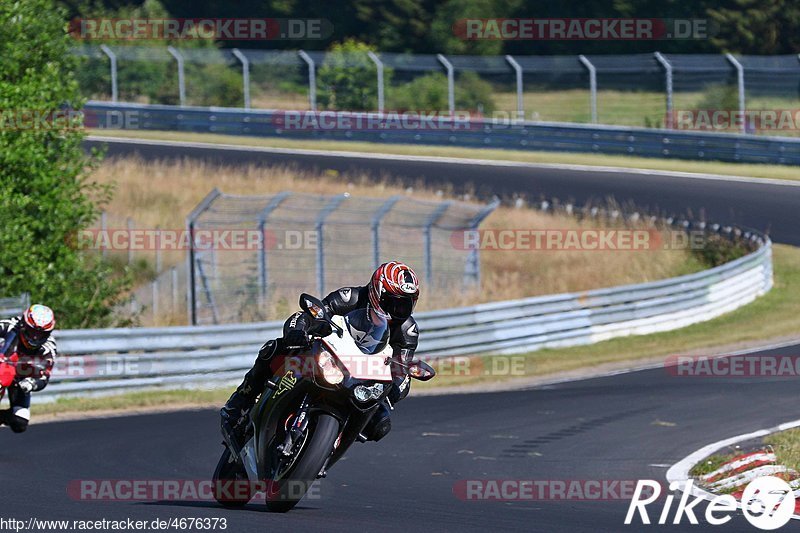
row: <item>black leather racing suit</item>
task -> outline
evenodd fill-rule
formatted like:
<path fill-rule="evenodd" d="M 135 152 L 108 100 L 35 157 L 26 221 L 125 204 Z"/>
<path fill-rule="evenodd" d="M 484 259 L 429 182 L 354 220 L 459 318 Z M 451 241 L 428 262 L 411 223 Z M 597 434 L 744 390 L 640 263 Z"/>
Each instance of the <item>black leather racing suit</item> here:
<path fill-rule="evenodd" d="M 28 350 L 20 340 L 21 317 L 0 320 L 0 349 L 4 346 L 10 333 L 16 333 L 15 337 L 10 346 L 6 347 L 6 354 L 17 353 L 21 364 L 27 362 L 41 365 L 45 368 L 40 375 L 32 372 L 31 376 L 34 380 L 33 392 L 39 391 L 45 388 L 49 381 L 51 372 L 54 366 L 57 353 L 56 341 L 51 334 L 45 343 L 36 350 Z M 27 428 L 30 417 L 30 392 L 23 392 L 13 384 L 7 390 L 10 405 L 10 409 L 0 410 L 0 424 L 6 424 L 16 433 L 24 432 Z"/>
<path fill-rule="evenodd" d="M 268 341 L 260 350 L 253 367 L 246 375 L 244 380 L 226 406 L 241 408 L 243 413 L 251 408 L 257 397 L 265 388 L 267 379 L 271 377 L 269 362 L 275 354 L 285 352 L 282 338 Z M 389 320 L 389 344 L 393 349 L 393 358 L 407 364 L 412 358 L 418 344 L 418 328 L 413 316 L 403 321 Z M 331 314 L 344 315 L 354 310 L 366 307 L 368 302 L 368 286 L 342 288 L 331 293 L 324 298 L 323 302 Z M 382 406 L 365 430 L 371 440 L 380 440 L 391 428 L 388 409 Z M 410 379 L 405 372 L 398 372 L 394 366 L 395 379 L 388 399 L 393 404 L 405 398 L 410 390 Z M 293 330 L 297 330 L 307 334 L 311 323 L 311 318 L 300 310 L 288 318 L 284 324 L 283 339 Z M 237 394 L 246 405 L 230 406 Z"/>

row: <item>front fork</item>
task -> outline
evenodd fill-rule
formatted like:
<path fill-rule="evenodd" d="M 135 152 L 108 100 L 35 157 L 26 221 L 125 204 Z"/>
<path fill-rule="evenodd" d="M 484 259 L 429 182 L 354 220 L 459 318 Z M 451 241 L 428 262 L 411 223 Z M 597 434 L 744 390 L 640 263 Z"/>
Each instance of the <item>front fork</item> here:
<path fill-rule="evenodd" d="M 285 457 L 291 456 L 297 440 L 302 437 L 306 430 L 308 425 L 308 396 L 306 393 L 302 400 L 298 411 L 293 420 L 291 427 L 287 428 L 286 435 L 283 443 L 277 446 L 277 450 Z"/>

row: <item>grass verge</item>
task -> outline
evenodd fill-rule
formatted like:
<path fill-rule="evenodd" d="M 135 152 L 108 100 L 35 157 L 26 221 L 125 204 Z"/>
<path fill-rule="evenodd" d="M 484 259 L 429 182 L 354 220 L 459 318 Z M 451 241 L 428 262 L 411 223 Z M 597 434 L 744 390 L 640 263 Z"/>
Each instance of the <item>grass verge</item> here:
<path fill-rule="evenodd" d="M 378 153 L 415 156 L 430 156 L 540 163 L 604 166 L 726 175 L 746 177 L 781 179 L 795 181 L 800 180 L 800 176 L 792 166 L 730 163 L 711 161 L 693 161 L 673 159 L 661 159 L 625 156 L 575 153 L 448 147 L 379 143 L 338 141 L 298 140 L 184 132 L 125 130 L 91 130 L 92 134 L 107 136 L 131 138 L 199 142 L 261 147 Z"/>
<path fill-rule="evenodd" d="M 777 464 L 786 466 L 796 471 L 800 471 L 800 429 L 791 429 L 786 431 L 769 435 L 764 438 L 764 443 L 772 446 L 775 452 Z"/>

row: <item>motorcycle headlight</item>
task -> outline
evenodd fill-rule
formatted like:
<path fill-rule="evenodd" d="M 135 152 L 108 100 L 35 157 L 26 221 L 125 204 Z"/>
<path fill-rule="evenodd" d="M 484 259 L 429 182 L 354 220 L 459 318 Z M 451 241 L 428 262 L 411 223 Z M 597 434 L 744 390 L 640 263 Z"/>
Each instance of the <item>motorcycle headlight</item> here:
<path fill-rule="evenodd" d="M 353 393 L 357 401 L 364 402 L 371 400 L 377 400 L 383 393 L 384 389 L 384 385 L 380 383 L 376 383 L 370 387 L 363 385 L 358 385 L 353 389 Z"/>
<path fill-rule="evenodd" d="M 344 379 L 344 375 L 343 373 L 336 363 L 332 354 L 326 350 L 322 350 L 317 357 L 317 363 L 326 382 L 332 385 L 339 385 Z"/>

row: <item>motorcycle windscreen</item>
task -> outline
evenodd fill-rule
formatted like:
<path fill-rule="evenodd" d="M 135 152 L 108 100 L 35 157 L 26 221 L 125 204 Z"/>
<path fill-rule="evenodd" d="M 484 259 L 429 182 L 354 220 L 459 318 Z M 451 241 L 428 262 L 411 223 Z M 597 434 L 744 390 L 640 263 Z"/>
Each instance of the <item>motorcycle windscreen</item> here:
<path fill-rule="evenodd" d="M 351 336 L 354 340 L 360 351 L 364 354 L 375 354 L 380 352 L 386 347 L 389 337 L 389 330 L 387 321 L 369 308 L 361 308 L 350 312 L 345 317 L 345 323 Z"/>

